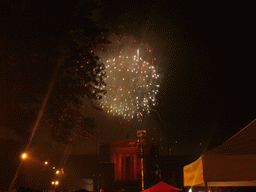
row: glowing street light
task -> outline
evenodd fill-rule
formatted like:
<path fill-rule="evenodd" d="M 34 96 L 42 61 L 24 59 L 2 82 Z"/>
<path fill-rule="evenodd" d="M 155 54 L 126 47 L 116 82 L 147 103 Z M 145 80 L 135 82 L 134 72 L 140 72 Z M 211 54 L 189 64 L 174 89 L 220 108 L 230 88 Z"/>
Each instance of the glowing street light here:
<path fill-rule="evenodd" d="M 52 185 L 59 185 L 59 181 L 52 181 Z"/>
<path fill-rule="evenodd" d="M 47 165 L 48 163 L 48 161 L 44 161 L 46 162 L 43 164 Z"/>
<path fill-rule="evenodd" d="M 27 158 L 27 154 L 25 153 L 24 153 L 21 155 L 22 159 L 26 159 Z"/>
<path fill-rule="evenodd" d="M 57 169 L 56 174 L 59 174 L 61 172 L 58 170 Z"/>

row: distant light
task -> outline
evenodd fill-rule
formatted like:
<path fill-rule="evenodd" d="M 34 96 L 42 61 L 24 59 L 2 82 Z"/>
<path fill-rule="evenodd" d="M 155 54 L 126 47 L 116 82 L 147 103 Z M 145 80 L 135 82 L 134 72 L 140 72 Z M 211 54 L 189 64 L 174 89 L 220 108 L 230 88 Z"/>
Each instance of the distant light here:
<path fill-rule="evenodd" d="M 52 185 L 56 184 L 54 183 L 56 182 L 52 181 Z"/>
<path fill-rule="evenodd" d="M 52 168 L 55 169 L 55 167 Z"/>
<path fill-rule="evenodd" d="M 59 174 L 60 173 L 58 169 L 56 172 L 56 174 Z"/>
<path fill-rule="evenodd" d="M 55 181 L 55 185 L 58 185 L 59 183 L 59 181 Z"/>
<path fill-rule="evenodd" d="M 47 165 L 48 163 L 48 161 L 44 161 L 46 162 L 43 164 Z"/>
<path fill-rule="evenodd" d="M 188 192 L 192 192 L 192 191 L 191 187 Z"/>
<path fill-rule="evenodd" d="M 25 153 L 23 153 L 21 157 L 23 158 L 21 159 L 23 159 L 27 158 L 27 154 Z"/>

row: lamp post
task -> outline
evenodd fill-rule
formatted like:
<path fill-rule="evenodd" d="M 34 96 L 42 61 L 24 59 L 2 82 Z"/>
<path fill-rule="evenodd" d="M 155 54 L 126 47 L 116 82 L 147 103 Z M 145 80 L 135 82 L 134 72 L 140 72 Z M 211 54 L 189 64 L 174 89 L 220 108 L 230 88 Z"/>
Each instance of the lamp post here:
<path fill-rule="evenodd" d="M 22 153 L 21 156 L 22 161 L 21 162 L 19 165 L 19 166 L 11 183 L 8 189 L 8 192 L 10 192 L 12 189 L 15 183 L 19 172 L 23 163 L 23 159 L 24 161 L 27 157 L 27 153 Z"/>
<path fill-rule="evenodd" d="M 144 152 L 143 145 L 145 141 L 146 131 L 147 130 L 138 130 L 137 133 L 137 137 L 139 137 L 139 141 L 141 148 L 141 171 L 142 187 L 142 192 L 144 189 Z"/>

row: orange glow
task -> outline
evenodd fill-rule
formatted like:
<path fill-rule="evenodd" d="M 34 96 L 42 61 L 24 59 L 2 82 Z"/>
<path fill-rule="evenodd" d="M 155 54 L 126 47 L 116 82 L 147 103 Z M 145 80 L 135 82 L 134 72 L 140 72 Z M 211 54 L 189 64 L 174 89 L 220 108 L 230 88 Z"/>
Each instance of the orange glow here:
<path fill-rule="evenodd" d="M 25 153 L 23 153 L 21 157 L 23 158 L 21 159 L 23 159 L 27 158 L 27 154 Z"/>

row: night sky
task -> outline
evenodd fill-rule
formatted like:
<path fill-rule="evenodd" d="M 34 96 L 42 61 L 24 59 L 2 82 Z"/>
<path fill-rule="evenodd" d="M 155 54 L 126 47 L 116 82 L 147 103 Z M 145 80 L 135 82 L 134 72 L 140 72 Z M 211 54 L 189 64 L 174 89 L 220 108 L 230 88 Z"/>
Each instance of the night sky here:
<path fill-rule="evenodd" d="M 94 13 L 93 17 L 101 26 L 107 28 L 112 33 L 131 35 L 143 42 L 147 41 L 154 49 L 157 58 L 161 61 L 158 67 L 163 78 L 158 96 L 158 105 L 156 109 L 162 120 L 155 118 L 154 123 L 150 122 L 135 125 L 129 130 L 129 125 L 117 124 L 112 120 L 108 125 L 108 116 L 103 114 L 98 117 L 102 122 L 100 137 L 104 138 L 111 129 L 116 135 L 111 135 L 106 141 L 121 139 L 129 132 L 134 138 L 137 129 L 146 127 L 150 124 L 154 124 L 159 134 L 158 139 L 169 140 L 172 151 L 176 154 L 184 154 L 188 151 L 192 153 L 196 146 L 202 150 L 219 145 L 250 123 L 255 117 L 255 70 L 253 54 L 254 47 L 253 22 L 254 15 L 250 4 L 221 3 L 200 1 L 192 1 L 184 3 L 166 0 L 154 1 L 139 0 L 123 1 L 112 0 L 100 2 L 102 8 Z M 68 14 L 66 18 L 58 16 L 57 12 L 61 14 L 73 12 L 65 5 L 58 5 L 42 4 L 40 8 L 26 0 L 18 3 L 11 3 L 7 1 L 2 1 L 0 16 L 0 63 L 0 120 L 1 125 L 14 128 L 17 124 L 24 123 L 29 119 L 29 114 L 22 111 L 21 107 L 23 103 L 27 103 L 35 92 L 44 92 L 47 88 L 53 72 L 52 64 L 58 56 L 56 50 L 61 48 L 64 37 L 61 30 L 65 29 L 68 22 Z M 86 115 L 97 116 L 98 112 L 90 111 L 88 106 Z M 156 136 L 152 129 L 148 129 L 149 139 Z M 43 56 L 39 58 L 29 53 L 39 52 Z M 15 129 L 21 135 L 25 132 Z M 166 141 L 160 144 L 167 146 Z M 42 10 L 42 12 L 37 12 L 33 10 Z"/>

